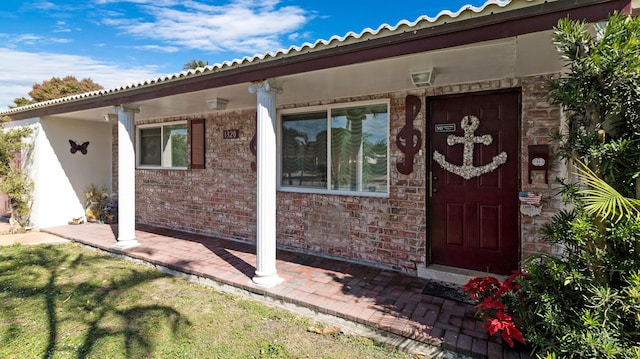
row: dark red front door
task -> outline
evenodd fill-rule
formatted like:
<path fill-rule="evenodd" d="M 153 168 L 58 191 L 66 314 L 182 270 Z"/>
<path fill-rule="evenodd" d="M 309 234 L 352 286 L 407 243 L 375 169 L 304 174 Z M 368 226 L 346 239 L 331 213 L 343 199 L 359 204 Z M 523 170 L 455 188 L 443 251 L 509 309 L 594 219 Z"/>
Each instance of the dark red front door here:
<path fill-rule="evenodd" d="M 519 213 L 518 191 L 519 133 L 519 92 L 496 92 L 431 98 L 428 102 L 429 116 L 431 178 L 430 191 L 430 250 L 432 263 L 502 274 L 507 274 L 518 267 L 519 235 L 518 223 Z"/>

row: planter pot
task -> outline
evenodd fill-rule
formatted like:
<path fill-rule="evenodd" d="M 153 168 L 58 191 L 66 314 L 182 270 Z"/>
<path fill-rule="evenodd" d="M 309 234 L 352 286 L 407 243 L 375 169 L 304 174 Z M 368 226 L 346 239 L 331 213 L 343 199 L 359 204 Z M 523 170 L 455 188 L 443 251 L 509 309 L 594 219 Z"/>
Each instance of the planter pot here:
<path fill-rule="evenodd" d="M 90 202 L 85 209 L 85 214 L 88 222 L 95 222 L 99 220 L 100 216 L 100 207 L 98 202 Z"/>

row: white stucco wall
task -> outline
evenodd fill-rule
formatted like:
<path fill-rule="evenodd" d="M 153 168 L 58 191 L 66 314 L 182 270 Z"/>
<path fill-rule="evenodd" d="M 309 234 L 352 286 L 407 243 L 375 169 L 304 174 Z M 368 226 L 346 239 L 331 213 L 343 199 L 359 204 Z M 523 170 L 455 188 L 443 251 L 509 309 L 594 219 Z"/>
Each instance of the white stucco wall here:
<path fill-rule="evenodd" d="M 29 158 L 23 158 L 23 165 L 29 170 L 34 183 L 34 200 L 32 208 L 31 223 L 34 227 L 43 228 L 66 224 L 73 218 L 84 215 L 85 198 L 81 193 L 91 184 L 105 186 L 110 192 L 111 174 L 111 130 L 108 122 L 85 121 L 60 118 L 43 118 L 26 121 L 13 122 L 8 127 L 30 124 L 35 128 L 33 139 L 33 147 Z M 69 139 L 79 144 L 89 141 L 86 156 L 79 151 L 74 154 L 71 153 Z"/>

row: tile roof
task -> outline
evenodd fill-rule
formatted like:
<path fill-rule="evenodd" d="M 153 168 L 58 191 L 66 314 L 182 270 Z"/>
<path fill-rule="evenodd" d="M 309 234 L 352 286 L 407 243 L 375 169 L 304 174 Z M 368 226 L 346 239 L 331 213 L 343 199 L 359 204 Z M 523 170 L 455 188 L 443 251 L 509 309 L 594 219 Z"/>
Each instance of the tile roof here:
<path fill-rule="evenodd" d="M 382 24 L 376 29 L 366 28 L 359 33 L 349 32 L 343 36 L 333 36 L 327 40 L 320 39 L 313 43 L 305 43 L 299 46 L 292 46 L 287 49 L 282 49 L 264 54 L 245 57 L 241 59 L 236 59 L 204 67 L 167 75 L 152 79 L 124 85 L 114 88 L 98 90 L 14 108 L 1 112 L 0 115 L 9 115 L 13 113 L 21 112 L 56 104 L 69 102 L 132 90 L 204 75 L 210 73 L 220 72 L 240 67 L 250 66 L 257 63 L 262 63 L 286 57 L 296 56 L 369 40 L 417 30 L 425 28 L 429 28 L 506 11 L 556 0 L 487 0 L 484 4 L 478 7 L 466 4 L 457 11 L 443 10 L 433 18 L 426 16 L 420 16 L 415 21 L 401 20 L 395 25 Z"/>

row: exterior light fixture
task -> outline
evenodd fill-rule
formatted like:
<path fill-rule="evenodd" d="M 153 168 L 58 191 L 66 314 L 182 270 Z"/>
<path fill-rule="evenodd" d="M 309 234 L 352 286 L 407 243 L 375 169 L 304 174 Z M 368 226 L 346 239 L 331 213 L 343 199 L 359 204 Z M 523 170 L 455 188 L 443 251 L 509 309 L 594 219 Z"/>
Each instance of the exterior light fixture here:
<path fill-rule="evenodd" d="M 417 87 L 428 87 L 433 85 L 435 78 L 435 71 L 432 67 L 431 69 L 413 73 L 410 74 L 413 85 Z"/>
<path fill-rule="evenodd" d="M 109 113 L 103 116 L 104 121 L 107 122 L 116 122 L 118 121 L 118 117 L 117 114 Z"/>
<path fill-rule="evenodd" d="M 221 98 L 213 98 L 215 99 L 211 99 L 207 100 L 207 104 L 209 109 L 214 110 L 225 110 L 229 102 L 229 100 Z"/>

